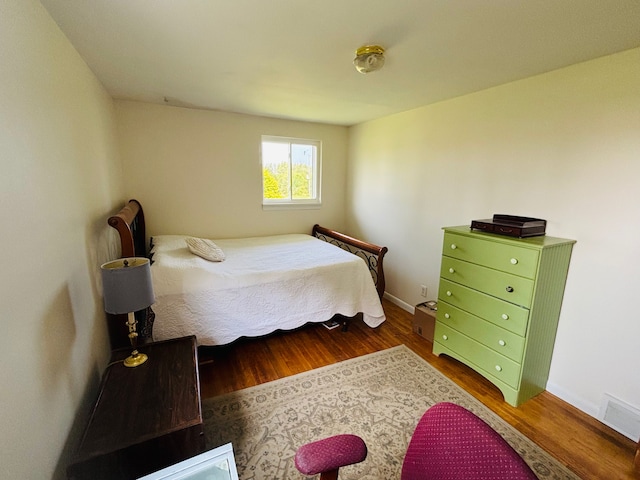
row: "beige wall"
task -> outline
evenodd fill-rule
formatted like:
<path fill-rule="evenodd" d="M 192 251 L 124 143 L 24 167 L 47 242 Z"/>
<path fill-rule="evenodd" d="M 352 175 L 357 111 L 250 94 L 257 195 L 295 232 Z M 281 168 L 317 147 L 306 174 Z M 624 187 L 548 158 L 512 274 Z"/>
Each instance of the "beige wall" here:
<path fill-rule="evenodd" d="M 149 234 L 184 234 L 221 238 L 284 233 L 309 232 L 315 223 L 338 229 L 343 228 L 347 145 L 347 128 L 213 111 L 197 110 L 117 100 L 116 107 L 125 174 L 126 194 L 142 202 Z M 263 211 L 260 154 L 261 135 L 275 135 L 322 140 L 322 205 L 320 209 L 285 211 Z"/>
<path fill-rule="evenodd" d="M 443 226 L 469 224 L 472 219 L 487 218 L 500 213 L 547 218 L 549 235 L 576 239 L 556 343 L 548 389 L 594 416 L 605 392 L 640 408 L 640 379 L 636 372 L 640 323 L 635 301 L 640 285 L 640 255 L 637 247 L 640 231 L 640 48 L 503 86 L 352 127 L 350 133 L 348 195 L 349 203 L 348 230 L 390 248 L 385 264 L 388 272 L 387 292 L 407 307 L 420 302 L 420 284 L 427 284 L 430 298 L 436 298 Z"/>
<path fill-rule="evenodd" d="M 0 338 L 1 364 L 1 416 L 0 465 L 2 478 L 23 479 L 63 478 L 69 449 L 65 446 L 75 443 L 79 425 L 73 427 L 77 412 L 87 408 L 107 359 L 108 348 L 102 303 L 96 276 L 100 262 L 113 253 L 111 238 L 105 227 L 107 213 L 122 201 L 121 170 L 117 154 L 114 112 L 111 99 L 40 4 L 34 0 L 3 0 L 0 4 L 0 196 L 0 266 L 0 308 L 3 333 Z"/>
<path fill-rule="evenodd" d="M 105 221 L 130 195 L 139 198 L 147 210 L 150 234 L 183 232 L 223 237 L 307 230 L 316 221 L 388 246 L 388 292 L 405 307 L 420 301 L 418 286 L 424 282 L 435 297 L 442 225 L 462 224 L 498 212 L 538 216 L 549 219 L 549 234 L 577 238 L 552 368 L 550 389 L 592 415 L 605 391 L 638 407 L 640 388 L 635 370 L 640 325 L 633 303 L 640 280 L 640 258 L 636 249 L 640 200 L 637 180 L 640 170 L 640 53 L 638 49 L 347 129 L 339 127 L 126 102 L 113 102 L 37 0 L 5 0 L 0 3 L 0 194 L 1 316 L 3 324 L 0 463 L 3 478 L 61 478 L 109 354 L 97 266 L 116 255 L 114 234 Z M 324 206 L 319 210 L 264 212 L 260 206 L 259 136 L 263 134 L 318 138 L 324 142 Z M 119 159 L 120 147 L 127 165 L 124 175 Z"/>

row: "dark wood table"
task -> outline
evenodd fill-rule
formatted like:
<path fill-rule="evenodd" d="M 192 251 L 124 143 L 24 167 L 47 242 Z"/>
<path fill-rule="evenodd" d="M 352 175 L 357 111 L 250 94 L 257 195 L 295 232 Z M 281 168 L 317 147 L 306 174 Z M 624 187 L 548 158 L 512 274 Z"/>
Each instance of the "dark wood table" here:
<path fill-rule="evenodd" d="M 144 364 L 133 368 L 125 367 L 121 361 L 130 354 L 131 348 L 113 351 L 112 361 L 103 376 L 97 399 L 78 450 L 67 471 L 69 479 L 134 479 L 203 452 L 205 443 L 200 398 L 196 338 L 191 336 L 178 339 L 152 343 L 138 348 L 141 352 L 147 354 L 149 358 Z"/>

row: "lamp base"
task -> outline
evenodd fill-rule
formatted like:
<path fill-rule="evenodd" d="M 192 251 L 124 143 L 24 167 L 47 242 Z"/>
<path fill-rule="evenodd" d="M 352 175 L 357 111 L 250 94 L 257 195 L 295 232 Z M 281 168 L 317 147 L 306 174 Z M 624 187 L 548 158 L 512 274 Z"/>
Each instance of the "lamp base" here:
<path fill-rule="evenodd" d="M 147 354 L 140 353 L 136 350 L 134 350 L 131 355 L 124 360 L 123 364 L 127 367 L 136 367 L 146 362 L 148 358 Z"/>

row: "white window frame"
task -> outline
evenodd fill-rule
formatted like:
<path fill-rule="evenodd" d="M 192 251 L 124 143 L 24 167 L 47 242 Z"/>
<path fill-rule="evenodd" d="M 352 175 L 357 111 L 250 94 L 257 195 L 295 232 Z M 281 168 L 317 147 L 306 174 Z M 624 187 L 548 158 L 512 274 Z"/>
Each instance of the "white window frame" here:
<path fill-rule="evenodd" d="M 321 176 L 322 142 L 319 140 L 267 135 L 262 135 L 261 139 L 260 158 L 260 170 L 262 189 L 262 210 L 306 209 L 320 208 L 322 204 L 321 197 Z M 267 199 L 264 195 L 264 182 L 263 169 L 264 165 L 262 144 L 266 142 L 288 144 L 290 152 L 292 144 L 299 145 L 307 145 L 314 146 L 316 151 L 315 157 L 312 161 L 313 179 L 312 189 L 315 193 L 315 198 L 309 199 L 295 199 L 291 198 L 283 199 Z M 289 165 L 291 169 L 291 157 L 289 157 Z"/>

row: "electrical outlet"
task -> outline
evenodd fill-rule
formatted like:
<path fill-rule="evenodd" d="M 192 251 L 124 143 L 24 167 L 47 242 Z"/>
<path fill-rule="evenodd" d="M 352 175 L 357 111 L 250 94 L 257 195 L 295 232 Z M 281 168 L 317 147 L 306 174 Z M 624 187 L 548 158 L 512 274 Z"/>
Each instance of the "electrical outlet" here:
<path fill-rule="evenodd" d="M 421 285 L 421 296 L 423 297 L 427 297 L 427 286 L 425 285 Z"/>

